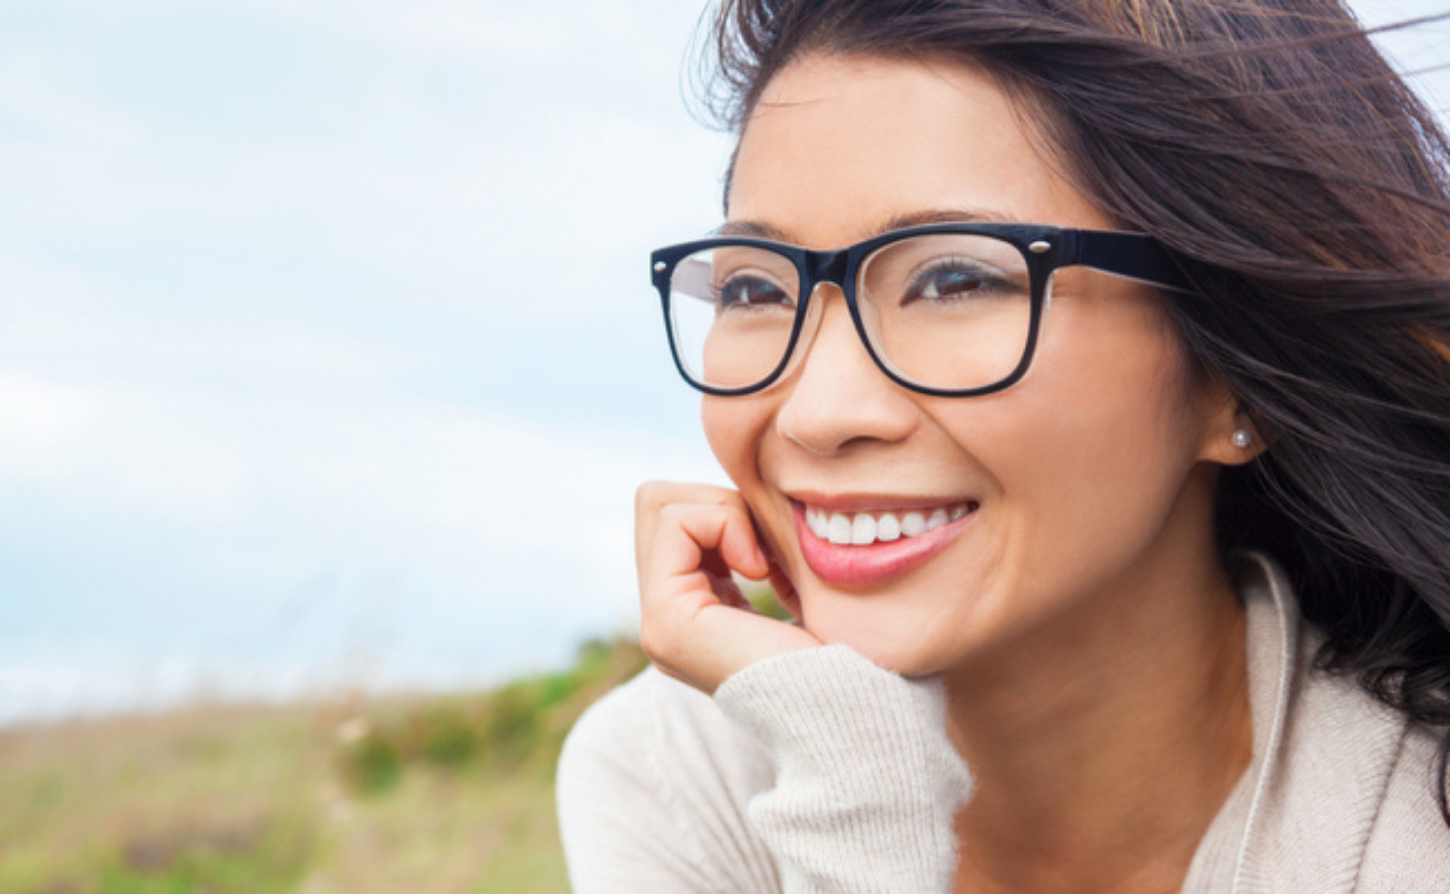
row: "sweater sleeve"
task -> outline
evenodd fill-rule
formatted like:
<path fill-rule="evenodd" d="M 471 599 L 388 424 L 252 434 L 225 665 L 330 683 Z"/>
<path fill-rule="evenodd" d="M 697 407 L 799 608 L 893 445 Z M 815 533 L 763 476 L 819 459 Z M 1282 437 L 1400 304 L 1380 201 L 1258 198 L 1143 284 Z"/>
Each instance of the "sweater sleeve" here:
<path fill-rule="evenodd" d="M 824 894 L 828 892 L 947 892 L 957 864 L 952 818 L 971 793 L 970 776 L 946 734 L 944 687 L 936 680 L 910 680 L 884 670 L 846 646 L 829 646 L 784 655 L 755 664 L 728 679 L 714 697 L 723 712 L 750 731 L 774 757 L 777 773 L 775 786 L 757 795 L 749 805 L 749 819 L 776 858 L 785 894 Z"/>
<path fill-rule="evenodd" d="M 708 696 L 650 669 L 596 703 L 577 723 L 567 739 L 559 765 L 556 787 L 561 838 L 567 859 L 572 891 L 582 894 L 779 894 L 777 871 L 769 851 L 752 830 L 746 815 L 751 795 L 772 785 L 771 757 L 747 733 L 725 717 Z"/>

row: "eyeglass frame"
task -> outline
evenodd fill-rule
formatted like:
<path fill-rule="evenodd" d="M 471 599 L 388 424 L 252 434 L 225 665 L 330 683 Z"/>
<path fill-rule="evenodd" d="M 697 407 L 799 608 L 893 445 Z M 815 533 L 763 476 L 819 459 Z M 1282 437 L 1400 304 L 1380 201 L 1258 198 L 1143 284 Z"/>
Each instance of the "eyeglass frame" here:
<path fill-rule="evenodd" d="M 1061 267 L 1082 266 L 1175 291 L 1192 291 L 1192 287 L 1169 252 L 1152 236 L 1135 232 L 1066 228 L 1040 224 L 966 222 L 923 225 L 894 230 L 836 250 L 812 250 L 781 242 L 746 236 L 720 236 L 667 246 L 651 252 L 651 278 L 660 295 L 672 358 L 685 382 L 703 393 L 724 398 L 761 392 L 773 385 L 790 366 L 816 287 L 826 281 L 840 289 L 858 336 L 873 362 L 892 381 L 906 389 L 929 396 L 966 398 L 992 394 L 1012 387 L 1026 375 L 1036 351 L 1051 276 Z M 966 389 L 940 389 L 916 383 L 893 371 L 877 352 L 863 322 L 855 290 L 862 262 L 876 251 L 895 242 L 914 237 L 954 234 L 994 237 L 1017 248 L 1026 262 L 1029 278 L 1031 320 L 1022 358 L 1007 376 L 992 384 Z M 747 386 L 724 388 L 700 382 L 689 373 L 677 344 L 671 308 L 671 284 L 677 264 L 695 253 L 729 247 L 749 247 L 770 251 L 794 263 L 801 287 L 790 336 L 779 364 L 761 382 Z"/>

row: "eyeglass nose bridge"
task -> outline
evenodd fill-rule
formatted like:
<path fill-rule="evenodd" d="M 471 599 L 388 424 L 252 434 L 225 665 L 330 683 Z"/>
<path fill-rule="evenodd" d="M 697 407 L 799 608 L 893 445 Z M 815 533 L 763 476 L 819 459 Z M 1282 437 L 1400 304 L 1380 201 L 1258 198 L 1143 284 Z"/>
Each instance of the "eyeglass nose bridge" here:
<path fill-rule="evenodd" d="M 855 303 L 854 290 L 847 274 L 850 269 L 850 250 L 836 251 L 809 251 L 805 254 L 799 327 L 790 350 L 790 355 L 777 380 L 788 378 L 798 367 L 812 348 L 825 312 L 825 307 L 816 294 L 822 285 L 834 286 L 845 303 L 851 329 L 865 353 L 876 365 L 880 365 L 863 329 Z"/>
<path fill-rule="evenodd" d="M 809 296 L 821 282 L 830 282 L 847 293 L 846 275 L 849 265 L 849 250 L 808 251 L 805 255 L 805 287 L 804 295 Z"/>

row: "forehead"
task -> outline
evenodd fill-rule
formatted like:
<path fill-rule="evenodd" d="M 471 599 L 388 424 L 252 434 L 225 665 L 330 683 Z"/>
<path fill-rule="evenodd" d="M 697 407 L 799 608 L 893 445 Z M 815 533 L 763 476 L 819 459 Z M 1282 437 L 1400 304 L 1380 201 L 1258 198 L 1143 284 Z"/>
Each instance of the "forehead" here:
<path fill-rule="evenodd" d="M 760 224 L 782 232 L 794 242 L 821 248 L 850 244 L 880 230 L 885 222 L 953 208 L 969 216 L 1103 229 L 1111 225 L 1060 172 L 1030 116 L 982 69 L 959 63 L 811 54 L 784 69 L 769 82 L 745 127 L 735 161 L 727 216 L 730 221 Z"/>

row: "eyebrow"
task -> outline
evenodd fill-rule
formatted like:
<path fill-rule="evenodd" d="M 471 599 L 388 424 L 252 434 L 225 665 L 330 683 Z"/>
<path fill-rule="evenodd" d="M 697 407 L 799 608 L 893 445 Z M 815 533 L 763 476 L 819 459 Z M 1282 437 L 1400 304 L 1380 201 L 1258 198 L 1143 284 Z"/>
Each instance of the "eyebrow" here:
<path fill-rule="evenodd" d="M 782 242 L 792 242 L 791 238 L 782 230 L 764 222 L 749 220 L 728 221 L 713 231 L 712 235 L 727 236 L 739 236 L 759 238 Z"/>
<path fill-rule="evenodd" d="M 906 228 L 941 223 L 978 223 L 983 222 L 1004 223 L 1015 222 L 1015 218 L 985 209 L 927 209 L 894 215 L 869 233 L 866 238 L 870 238 Z M 726 222 L 715 230 L 715 235 L 752 237 L 793 244 L 799 244 L 787 231 L 766 222 L 746 219 Z"/>

